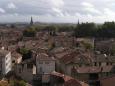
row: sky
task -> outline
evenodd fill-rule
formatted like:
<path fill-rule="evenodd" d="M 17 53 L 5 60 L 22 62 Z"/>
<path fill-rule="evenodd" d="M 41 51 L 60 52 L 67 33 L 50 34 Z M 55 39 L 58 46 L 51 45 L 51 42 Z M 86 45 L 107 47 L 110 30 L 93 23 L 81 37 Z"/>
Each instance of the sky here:
<path fill-rule="evenodd" d="M 0 22 L 28 22 L 30 21 L 30 17 L 32 16 L 34 21 L 37 22 L 47 22 L 64 23 L 77 23 L 79 19 L 80 22 L 89 22 L 102 23 L 106 21 L 114 21 L 115 19 L 115 0 L 0 0 Z"/>

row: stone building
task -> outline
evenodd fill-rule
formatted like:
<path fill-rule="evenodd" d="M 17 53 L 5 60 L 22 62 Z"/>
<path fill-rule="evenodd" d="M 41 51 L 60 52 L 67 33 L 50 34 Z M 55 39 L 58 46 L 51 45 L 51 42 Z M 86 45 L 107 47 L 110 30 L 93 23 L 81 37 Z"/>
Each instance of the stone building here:
<path fill-rule="evenodd" d="M 37 74 L 41 74 L 50 73 L 53 71 L 55 71 L 55 61 L 54 57 L 47 55 L 49 54 L 43 53 L 39 53 L 36 58 L 36 62 Z"/>
<path fill-rule="evenodd" d="M 24 80 L 30 83 L 32 83 L 34 73 L 35 75 L 36 73 L 36 65 L 35 67 L 34 63 L 32 59 L 27 59 L 29 60 L 26 60 L 20 63 L 15 65 L 15 71 L 16 75 L 20 77 Z"/>

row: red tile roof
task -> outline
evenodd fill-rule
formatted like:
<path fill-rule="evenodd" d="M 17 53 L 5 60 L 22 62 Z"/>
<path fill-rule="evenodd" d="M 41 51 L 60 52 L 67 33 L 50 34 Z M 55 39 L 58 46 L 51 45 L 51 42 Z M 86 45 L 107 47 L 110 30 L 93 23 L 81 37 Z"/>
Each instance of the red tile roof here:
<path fill-rule="evenodd" d="M 54 71 L 54 72 L 51 73 L 51 75 L 52 75 L 63 78 L 64 82 L 64 86 L 89 86 L 89 85 L 85 83 L 71 77 L 60 73 Z"/>
<path fill-rule="evenodd" d="M 75 51 L 65 55 L 61 58 L 60 57 L 60 61 L 66 64 L 73 62 L 74 63 L 79 63 L 80 61 L 80 59 L 82 59 L 86 62 L 83 63 L 90 63 L 90 62 L 92 59 L 90 53 L 87 52 L 87 55 L 86 52 L 81 51 L 77 50 L 79 51 Z"/>

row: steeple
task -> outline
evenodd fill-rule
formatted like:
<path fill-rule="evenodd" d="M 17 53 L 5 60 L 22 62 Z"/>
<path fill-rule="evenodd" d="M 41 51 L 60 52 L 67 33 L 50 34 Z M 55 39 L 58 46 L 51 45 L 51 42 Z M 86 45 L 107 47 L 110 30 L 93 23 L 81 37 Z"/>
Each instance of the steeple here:
<path fill-rule="evenodd" d="M 79 18 L 78 21 L 78 26 L 80 23 L 79 22 Z"/>
<path fill-rule="evenodd" d="M 30 25 L 33 25 L 33 18 L 31 17 Z"/>

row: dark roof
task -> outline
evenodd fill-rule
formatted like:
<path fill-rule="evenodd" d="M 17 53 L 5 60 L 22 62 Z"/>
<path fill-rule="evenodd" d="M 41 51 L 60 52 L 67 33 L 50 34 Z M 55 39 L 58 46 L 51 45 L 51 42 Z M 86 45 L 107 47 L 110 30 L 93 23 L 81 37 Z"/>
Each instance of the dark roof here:
<path fill-rule="evenodd" d="M 92 67 L 88 66 L 90 67 L 85 67 L 73 68 L 73 71 L 77 73 L 94 73 L 107 72 L 112 72 L 113 70 L 113 66 L 105 66 L 101 67 L 93 66 Z"/>
<path fill-rule="evenodd" d="M 37 58 L 40 60 L 55 60 L 53 56 L 50 56 L 46 53 L 38 53 Z"/>
<path fill-rule="evenodd" d="M 94 62 L 115 62 L 115 56 L 106 56 L 103 54 L 99 55 L 96 55 L 94 59 Z"/>
<path fill-rule="evenodd" d="M 64 86 L 87 86 L 89 85 L 85 83 L 71 77 L 60 73 L 54 71 L 54 72 L 51 73 L 51 75 L 63 78 L 64 82 Z"/>
<path fill-rule="evenodd" d="M 84 53 L 80 51 L 74 51 L 76 52 L 72 52 L 63 56 L 64 57 L 60 58 L 60 61 L 64 63 L 64 64 L 73 63 L 79 63 L 83 62 L 85 64 L 89 64 L 90 63 L 92 58 L 90 54 L 91 53 Z"/>

